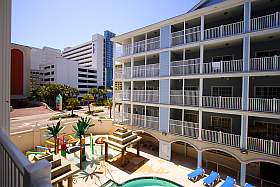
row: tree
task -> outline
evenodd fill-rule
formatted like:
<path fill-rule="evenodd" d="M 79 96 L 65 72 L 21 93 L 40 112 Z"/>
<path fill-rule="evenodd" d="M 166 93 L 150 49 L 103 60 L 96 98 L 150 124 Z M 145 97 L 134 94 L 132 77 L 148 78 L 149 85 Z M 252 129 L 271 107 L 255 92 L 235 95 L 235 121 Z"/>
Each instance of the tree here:
<path fill-rule="evenodd" d="M 90 88 L 92 89 L 88 90 L 88 94 L 94 95 L 93 96 L 95 101 L 97 99 L 98 89 L 96 88 Z"/>
<path fill-rule="evenodd" d="M 73 128 L 75 132 L 75 137 L 76 137 L 80 139 L 80 169 L 82 169 L 83 153 L 83 148 L 82 139 L 86 134 L 89 128 L 90 127 L 94 125 L 95 124 L 91 124 L 91 119 L 86 117 L 85 118 L 81 117 L 81 119 L 79 119 L 75 127 L 74 125 Z"/>
<path fill-rule="evenodd" d="M 54 138 L 55 146 L 55 154 L 59 153 L 58 152 L 58 147 L 57 143 L 58 137 L 63 128 L 64 127 L 60 126 L 60 121 L 56 122 L 58 123 L 51 125 L 53 126 L 47 126 L 47 131 L 48 129 L 47 134 L 48 138 Z"/>
<path fill-rule="evenodd" d="M 101 98 L 102 96 L 102 99 L 107 99 L 107 96 L 108 92 L 107 88 L 103 87 L 99 87 L 98 89 L 98 93 Z"/>
<path fill-rule="evenodd" d="M 90 103 L 93 101 L 94 97 L 90 94 L 85 94 L 83 97 L 83 101 L 86 101 L 88 106 L 88 110 L 90 114 L 91 112 L 90 107 Z"/>
<path fill-rule="evenodd" d="M 74 115 L 73 111 L 75 107 L 79 106 L 80 103 L 78 99 L 76 98 L 69 98 L 68 100 L 67 98 L 67 103 L 70 108 L 71 108 L 72 114 L 71 112 L 72 116 Z"/>
<path fill-rule="evenodd" d="M 112 110 L 113 102 L 111 99 L 107 99 L 105 103 L 105 106 L 107 106 L 109 110 L 110 114 L 110 118 L 111 118 L 111 114 Z"/>

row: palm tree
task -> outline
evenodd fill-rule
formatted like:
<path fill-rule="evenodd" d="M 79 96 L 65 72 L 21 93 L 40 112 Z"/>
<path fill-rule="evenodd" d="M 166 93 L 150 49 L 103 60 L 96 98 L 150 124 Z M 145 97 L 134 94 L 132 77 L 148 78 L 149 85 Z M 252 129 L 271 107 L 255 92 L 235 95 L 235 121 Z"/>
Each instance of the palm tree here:
<path fill-rule="evenodd" d="M 47 131 L 48 129 L 47 134 L 48 138 L 54 138 L 55 146 L 55 154 L 59 153 L 58 152 L 58 147 L 57 143 L 58 137 L 60 133 L 64 127 L 60 126 L 60 121 L 56 122 L 58 123 L 51 125 L 53 126 L 47 126 Z"/>
<path fill-rule="evenodd" d="M 107 99 L 105 103 L 105 106 L 107 106 L 109 110 L 110 114 L 110 118 L 111 118 L 111 114 L 113 103 L 111 99 Z"/>
<path fill-rule="evenodd" d="M 80 139 L 80 169 L 82 169 L 83 153 L 83 149 L 82 140 L 84 137 L 84 136 L 87 132 L 89 128 L 90 127 L 94 125 L 95 124 L 91 124 L 91 119 L 86 117 L 85 118 L 81 117 L 81 119 L 79 119 L 75 127 L 74 125 L 73 128 L 75 132 L 75 136 Z"/>
<path fill-rule="evenodd" d="M 88 110 L 90 114 L 91 113 L 90 106 L 90 102 L 92 102 L 94 98 L 91 94 L 85 94 L 83 97 L 83 101 L 86 101 L 88 106 Z"/>
<path fill-rule="evenodd" d="M 98 92 L 99 96 L 102 96 L 102 99 L 106 99 L 107 97 L 108 92 L 107 88 L 102 87 L 98 89 Z"/>
<path fill-rule="evenodd" d="M 73 116 L 74 115 L 73 111 L 75 107 L 79 106 L 80 103 L 78 99 L 76 98 L 70 98 L 66 100 L 68 101 L 67 102 L 68 106 L 70 106 L 72 113 L 71 115 Z"/>
<path fill-rule="evenodd" d="M 88 94 L 94 95 L 93 96 L 95 101 L 97 99 L 98 89 L 96 88 L 90 88 L 92 89 L 88 90 Z"/>

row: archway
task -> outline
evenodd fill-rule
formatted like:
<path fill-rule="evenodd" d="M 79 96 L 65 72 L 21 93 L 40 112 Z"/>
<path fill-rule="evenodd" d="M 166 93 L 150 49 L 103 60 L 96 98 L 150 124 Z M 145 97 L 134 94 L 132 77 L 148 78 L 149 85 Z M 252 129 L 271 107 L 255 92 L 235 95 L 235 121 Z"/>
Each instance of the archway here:
<path fill-rule="evenodd" d="M 179 140 L 171 143 L 171 158 L 172 162 L 190 168 L 195 169 L 197 165 L 197 151 L 195 147 L 188 143 L 184 141 Z"/>
<path fill-rule="evenodd" d="M 158 157 L 159 155 L 159 140 L 154 136 L 150 133 L 140 130 L 138 131 L 133 131 L 136 133 L 140 136 L 142 137 L 140 144 L 140 151 L 145 152 L 147 153 Z"/>
<path fill-rule="evenodd" d="M 240 174 L 240 162 L 235 156 L 228 152 L 223 150 L 217 149 L 209 149 L 202 152 L 203 168 L 206 169 L 206 173 L 210 173 L 211 171 L 215 171 L 219 173 L 222 179 L 224 179 L 228 176 L 235 178 L 237 183 L 239 182 Z"/>
<path fill-rule="evenodd" d="M 246 182 L 247 182 L 255 186 L 264 187 L 270 187 L 279 186 L 280 182 L 279 173 L 280 168 L 280 164 L 273 163 L 266 161 L 255 161 L 248 163 L 246 166 Z"/>

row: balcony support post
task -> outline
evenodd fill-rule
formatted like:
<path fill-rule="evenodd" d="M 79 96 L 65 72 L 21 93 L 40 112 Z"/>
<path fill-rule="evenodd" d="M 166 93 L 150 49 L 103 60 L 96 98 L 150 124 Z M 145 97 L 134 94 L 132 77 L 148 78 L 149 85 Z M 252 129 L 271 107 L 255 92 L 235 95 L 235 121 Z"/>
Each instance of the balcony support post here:
<path fill-rule="evenodd" d="M 145 33 L 145 53 L 147 50 L 147 33 Z"/>
<path fill-rule="evenodd" d="M 203 113 L 202 115 L 202 111 L 203 110 L 199 109 L 199 125 L 198 138 L 200 140 L 202 140 L 202 125 L 203 115 L 202 117 Z"/>
<path fill-rule="evenodd" d="M 147 124 L 146 120 L 147 112 L 147 106 L 145 104 L 144 109 L 145 107 L 144 116 L 144 126 L 146 129 L 146 124 Z"/>
<path fill-rule="evenodd" d="M 161 140 L 159 140 L 159 157 L 164 159 L 167 160 L 171 160 L 171 143 Z"/>
<path fill-rule="evenodd" d="M 251 0 L 245 0 L 244 5 L 244 31 L 245 33 L 250 32 L 251 28 Z"/>
<path fill-rule="evenodd" d="M 240 171 L 240 185 L 243 186 L 245 185 L 246 177 L 246 163 L 245 162 L 241 162 Z"/>
<path fill-rule="evenodd" d="M 250 80 L 249 76 L 243 76 L 242 79 L 242 110 L 247 111 L 249 108 L 248 97 L 249 99 L 249 78 Z"/>
<path fill-rule="evenodd" d="M 131 40 L 131 54 L 134 54 L 134 37 L 132 37 Z"/>
<path fill-rule="evenodd" d="M 204 39 L 204 19 L 205 21 L 204 16 L 203 14 L 201 17 L 201 22 L 200 31 L 201 35 L 200 38 L 201 36 L 201 41 L 205 40 Z"/>
<path fill-rule="evenodd" d="M 248 131 L 248 115 L 242 115 L 241 118 L 241 130 L 240 143 L 240 147 L 241 149 L 245 149 L 245 150 L 247 149 L 247 145 Z"/>
<path fill-rule="evenodd" d="M 202 107 L 203 105 L 203 101 L 202 103 L 203 97 L 203 78 L 200 78 L 199 81 L 199 107 Z"/>
<path fill-rule="evenodd" d="M 182 109 L 182 124 L 181 122 L 182 128 L 182 134 L 180 135 L 184 136 L 184 109 Z"/>
<path fill-rule="evenodd" d="M 201 150 L 197 150 L 197 167 L 202 167 L 202 151 Z"/>
<path fill-rule="evenodd" d="M 203 66 L 204 52 L 204 45 L 200 45 L 200 67 L 199 71 L 200 69 L 200 74 L 203 74 Z"/>
<path fill-rule="evenodd" d="M 184 28 L 183 35 L 184 33 L 183 40 L 184 40 L 183 43 L 184 45 L 186 42 L 186 20 L 184 20 L 184 25 L 183 30 Z M 184 50 L 185 50 L 185 49 L 184 48 Z M 184 58 L 183 59 L 184 61 Z"/>

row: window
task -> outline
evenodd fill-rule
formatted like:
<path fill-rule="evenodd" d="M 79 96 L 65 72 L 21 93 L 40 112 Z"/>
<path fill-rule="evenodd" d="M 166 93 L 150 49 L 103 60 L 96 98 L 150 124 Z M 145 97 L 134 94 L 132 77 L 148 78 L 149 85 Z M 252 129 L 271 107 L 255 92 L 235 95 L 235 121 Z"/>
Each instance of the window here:
<path fill-rule="evenodd" d="M 255 86 L 255 97 L 258 98 L 271 98 L 269 99 L 275 98 L 280 99 L 280 87 L 261 87 L 257 86 L 256 88 Z"/>
<path fill-rule="evenodd" d="M 225 55 L 223 56 L 216 56 L 212 57 L 212 62 L 229 61 L 234 59 L 233 56 L 234 55 Z"/>
<path fill-rule="evenodd" d="M 266 57 L 270 57 L 275 56 L 275 55 L 280 56 L 280 49 L 276 49 L 272 50 L 260 51 L 255 52 L 257 53 L 255 54 L 256 58 Z"/>
<path fill-rule="evenodd" d="M 254 122 L 251 126 L 250 124 L 250 128 L 248 128 L 248 136 L 252 137 L 256 137 L 257 138 L 271 140 L 280 141 L 280 124 L 273 123 L 269 122 L 258 121 L 254 121 Z"/>
<path fill-rule="evenodd" d="M 198 115 L 193 113 L 185 113 L 184 116 L 184 121 L 198 123 Z"/>
<path fill-rule="evenodd" d="M 227 133 L 231 133 L 232 131 L 232 120 L 231 118 L 215 116 L 211 116 L 211 124 L 209 124 L 208 128 L 210 129 L 208 130 L 221 131 Z"/>
<path fill-rule="evenodd" d="M 233 87 L 225 86 L 221 87 L 217 87 L 213 86 L 211 90 L 211 96 L 217 96 L 228 97 L 232 97 L 233 93 Z"/>
<path fill-rule="evenodd" d="M 186 91 L 198 91 L 199 90 L 198 87 L 194 86 L 185 86 L 184 89 Z"/>

